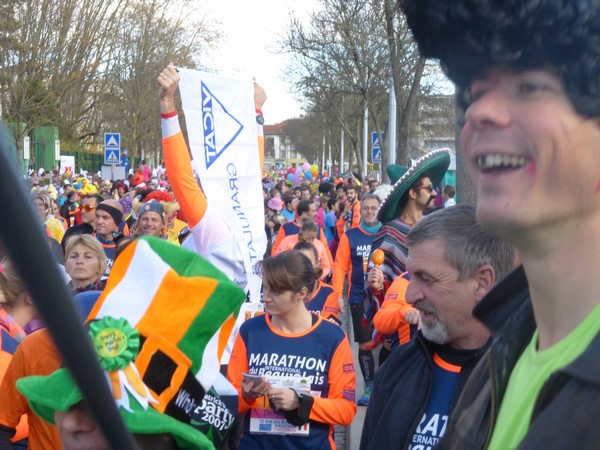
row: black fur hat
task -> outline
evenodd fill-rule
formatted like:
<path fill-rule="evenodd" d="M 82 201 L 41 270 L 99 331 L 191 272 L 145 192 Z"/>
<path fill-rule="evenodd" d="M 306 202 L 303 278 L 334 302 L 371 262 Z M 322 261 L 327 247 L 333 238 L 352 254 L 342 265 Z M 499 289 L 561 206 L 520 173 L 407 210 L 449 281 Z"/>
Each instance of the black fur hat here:
<path fill-rule="evenodd" d="M 468 87 L 473 77 L 492 65 L 505 65 L 517 70 L 548 68 L 554 71 L 560 79 L 567 94 L 579 113 L 589 117 L 600 116 L 600 0 L 399 0 L 400 6 L 404 11 L 422 55 L 429 58 L 439 59 L 448 77 L 463 89 Z"/>

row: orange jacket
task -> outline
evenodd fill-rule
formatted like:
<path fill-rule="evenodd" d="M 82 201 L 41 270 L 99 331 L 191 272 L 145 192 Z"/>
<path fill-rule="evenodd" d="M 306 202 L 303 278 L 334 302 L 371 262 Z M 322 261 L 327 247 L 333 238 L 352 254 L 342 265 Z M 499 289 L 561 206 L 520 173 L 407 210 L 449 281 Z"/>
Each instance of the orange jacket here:
<path fill-rule="evenodd" d="M 28 449 L 34 450 L 60 449 L 61 445 L 56 427 L 44 421 L 30 410 L 27 399 L 16 390 L 16 380 L 25 376 L 38 375 L 49 375 L 59 368 L 61 364 L 61 358 L 53 343 L 47 330 L 41 329 L 27 336 L 19 345 L 7 370 L 0 389 L 0 424 L 9 428 L 16 428 L 20 421 L 23 414 L 27 414 L 29 425 L 29 434 Z"/>
<path fill-rule="evenodd" d="M 351 212 L 351 223 L 349 227 L 350 228 L 352 228 L 360 225 L 361 215 L 360 208 L 361 210 L 361 205 L 359 201 L 358 201 L 352 205 Z"/>
<path fill-rule="evenodd" d="M 323 245 L 321 241 L 315 239 L 312 243 L 317 250 L 319 259 L 318 264 L 323 270 L 323 274 L 320 279 L 323 279 L 330 274 L 332 270 L 332 266 L 326 251 L 327 247 Z M 294 235 L 286 236 L 280 243 L 278 247 L 274 249 L 273 254 L 275 255 L 288 250 L 292 250 L 298 241 L 298 234 Z"/>
<path fill-rule="evenodd" d="M 381 307 L 374 317 L 373 322 L 376 329 L 383 334 L 392 334 L 398 332 L 399 344 L 404 344 L 410 340 L 410 324 L 406 322 L 405 315 L 407 311 L 416 310 L 406 302 L 405 296 L 409 281 L 405 276 L 406 272 L 395 279 L 388 289 Z"/>
<path fill-rule="evenodd" d="M 141 171 L 136 171 L 134 174 L 134 176 L 132 182 L 133 187 L 134 187 L 144 182 L 144 176 Z"/>
<path fill-rule="evenodd" d="M 340 241 L 345 231 L 345 227 L 346 223 L 343 217 L 343 215 L 340 215 L 340 216 L 336 222 L 336 227 L 338 241 L 339 239 Z"/>
<path fill-rule="evenodd" d="M 286 236 L 296 234 L 301 230 L 301 225 L 298 221 L 294 220 L 295 221 L 289 222 L 280 228 L 275 241 L 273 245 L 271 255 L 275 255 L 277 253 L 277 249 Z M 323 244 L 326 253 L 331 267 L 333 266 L 334 262 L 333 258 L 326 239 L 325 234 L 321 227 L 318 227 L 318 237 L 319 241 Z M 287 230 L 293 227 L 295 231 L 290 233 L 291 234 L 286 234 L 286 230 Z M 291 226 L 285 226 L 291 223 L 294 224 Z"/>

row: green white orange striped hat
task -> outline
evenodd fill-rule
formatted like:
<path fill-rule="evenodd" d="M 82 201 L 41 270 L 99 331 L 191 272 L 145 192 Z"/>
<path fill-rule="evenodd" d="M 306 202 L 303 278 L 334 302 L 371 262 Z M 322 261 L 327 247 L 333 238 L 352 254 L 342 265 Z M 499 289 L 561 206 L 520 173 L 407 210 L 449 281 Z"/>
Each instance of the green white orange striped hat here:
<path fill-rule="evenodd" d="M 131 433 L 144 434 L 167 433 L 172 435 L 181 449 L 213 448 L 208 438 L 189 425 L 194 408 L 200 405 L 205 392 L 209 390 L 219 373 L 219 363 L 227 336 L 220 337 L 221 325 L 239 309 L 245 298 L 244 292 L 221 272 L 197 254 L 154 237 L 144 236 L 132 242 L 116 259 L 104 290 L 87 319 L 91 339 L 124 421 Z M 67 369 L 62 368 L 48 376 L 27 377 L 18 381 L 17 387 L 28 400 L 33 411 L 48 422 L 53 423 L 55 410 L 66 411 L 83 399 Z"/>

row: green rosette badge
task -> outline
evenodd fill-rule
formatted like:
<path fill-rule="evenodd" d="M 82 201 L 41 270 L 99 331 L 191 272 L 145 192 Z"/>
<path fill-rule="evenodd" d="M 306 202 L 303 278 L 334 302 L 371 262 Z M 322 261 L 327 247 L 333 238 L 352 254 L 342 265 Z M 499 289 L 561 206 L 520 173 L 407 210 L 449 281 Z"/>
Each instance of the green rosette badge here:
<path fill-rule="evenodd" d="M 140 344 L 140 339 L 139 332 L 129 324 L 127 320 L 123 318 L 104 317 L 89 324 L 89 334 L 91 338 L 94 349 L 98 357 L 101 367 L 106 371 L 111 372 L 122 369 L 129 365 L 138 355 Z"/>

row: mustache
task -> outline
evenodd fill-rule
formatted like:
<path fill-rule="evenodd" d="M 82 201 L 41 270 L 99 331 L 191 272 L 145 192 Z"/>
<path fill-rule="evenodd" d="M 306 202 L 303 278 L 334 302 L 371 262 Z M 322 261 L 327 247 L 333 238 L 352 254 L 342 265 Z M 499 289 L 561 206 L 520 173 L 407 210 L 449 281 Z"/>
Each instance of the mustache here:
<path fill-rule="evenodd" d="M 432 314 L 437 317 L 437 313 L 434 307 L 427 303 L 422 300 L 417 301 L 413 304 L 414 308 L 422 312 Z"/>
<path fill-rule="evenodd" d="M 426 204 L 425 206 L 426 208 L 430 206 L 434 200 L 436 196 L 434 195 L 430 195 L 429 199 Z"/>

